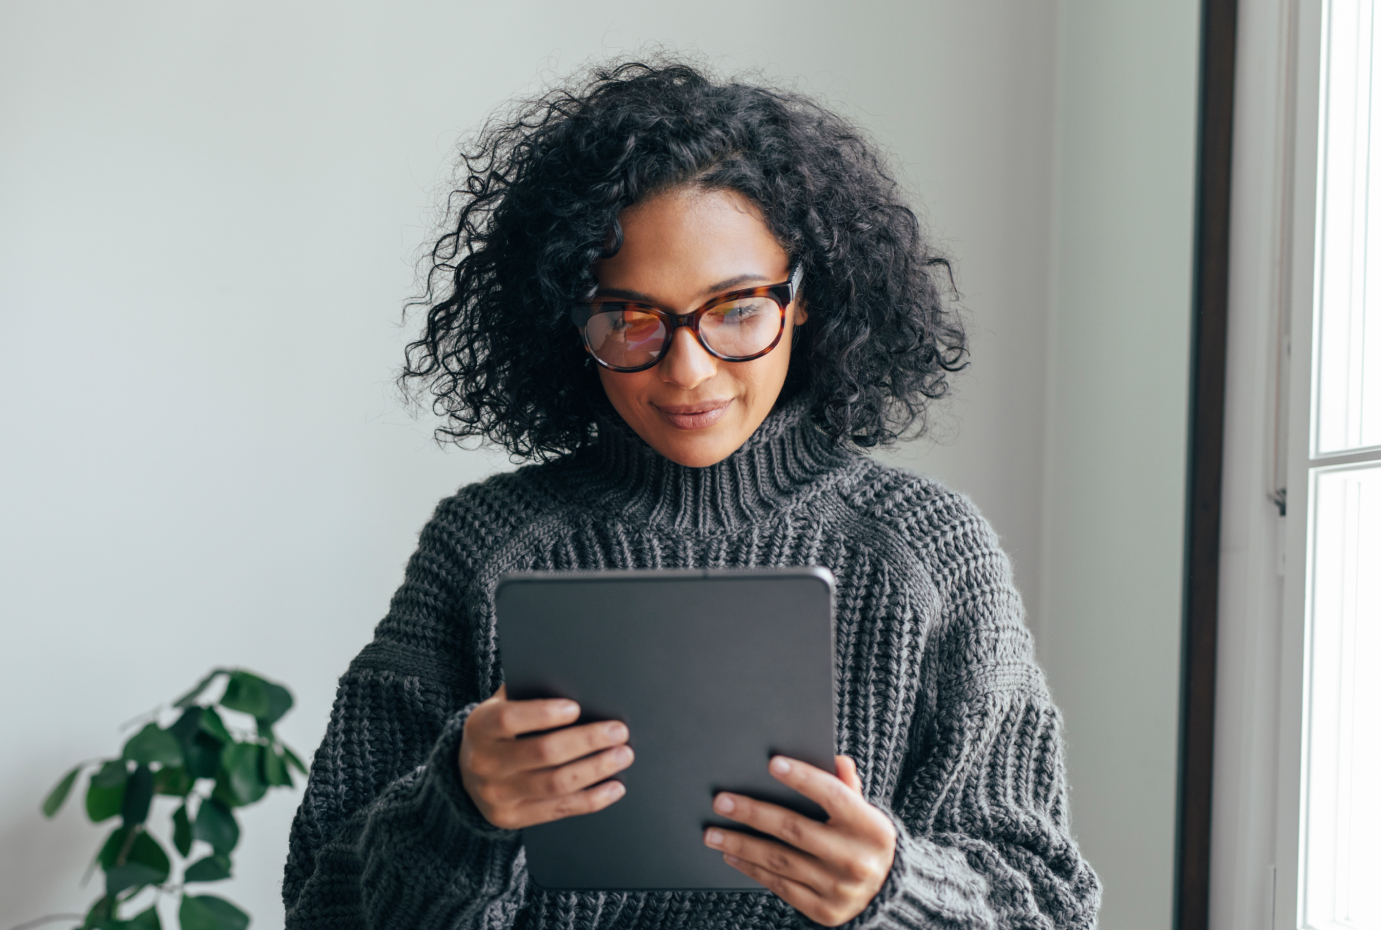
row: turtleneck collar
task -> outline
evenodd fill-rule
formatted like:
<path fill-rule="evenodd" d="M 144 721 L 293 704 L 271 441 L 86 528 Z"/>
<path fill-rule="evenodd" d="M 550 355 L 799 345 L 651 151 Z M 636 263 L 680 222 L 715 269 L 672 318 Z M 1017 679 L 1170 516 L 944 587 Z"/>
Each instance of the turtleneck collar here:
<path fill-rule="evenodd" d="M 598 437 L 594 444 L 576 457 L 583 466 L 580 497 L 622 522 L 694 533 L 726 532 L 758 521 L 798 500 L 831 471 L 837 470 L 856 458 L 846 445 L 832 440 L 810 421 L 805 404 L 790 400 L 773 411 L 754 434 L 733 454 L 713 465 L 698 469 L 677 464 L 654 450 L 610 407 L 597 419 Z"/>

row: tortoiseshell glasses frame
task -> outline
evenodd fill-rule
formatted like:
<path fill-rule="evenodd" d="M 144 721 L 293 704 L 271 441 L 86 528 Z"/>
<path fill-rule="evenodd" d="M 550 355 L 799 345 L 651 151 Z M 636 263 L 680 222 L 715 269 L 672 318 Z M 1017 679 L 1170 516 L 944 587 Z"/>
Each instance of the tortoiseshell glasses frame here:
<path fill-rule="evenodd" d="M 570 310 L 572 322 L 578 329 L 587 352 L 602 368 L 623 373 L 642 371 L 657 365 L 670 349 L 677 327 L 689 327 L 699 344 L 712 356 L 727 362 L 751 361 L 772 351 L 780 341 L 785 328 L 786 311 L 798 295 L 804 267 L 797 262 L 785 283 L 736 290 L 716 297 L 689 313 L 677 314 L 649 304 L 617 298 L 574 303 Z M 776 304 L 775 312 L 765 308 L 764 299 Z M 735 309 L 736 303 L 745 311 L 730 319 Z M 713 323 L 706 325 L 707 315 Z"/>

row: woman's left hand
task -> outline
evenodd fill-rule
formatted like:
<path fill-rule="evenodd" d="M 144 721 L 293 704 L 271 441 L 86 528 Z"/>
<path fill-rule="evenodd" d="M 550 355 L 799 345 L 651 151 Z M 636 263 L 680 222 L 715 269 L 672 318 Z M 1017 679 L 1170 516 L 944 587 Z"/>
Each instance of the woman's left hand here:
<path fill-rule="evenodd" d="M 781 840 L 777 842 L 711 826 L 704 833 L 705 844 L 723 852 L 727 863 L 765 886 L 812 921 L 836 927 L 858 916 L 880 890 L 893 864 L 897 833 L 890 819 L 865 799 L 853 759 L 837 755 L 835 775 L 802 762 L 777 756 L 769 764 L 769 772 L 779 781 L 818 803 L 829 816 L 824 824 L 781 807 L 727 792 L 714 798 L 714 812 Z"/>

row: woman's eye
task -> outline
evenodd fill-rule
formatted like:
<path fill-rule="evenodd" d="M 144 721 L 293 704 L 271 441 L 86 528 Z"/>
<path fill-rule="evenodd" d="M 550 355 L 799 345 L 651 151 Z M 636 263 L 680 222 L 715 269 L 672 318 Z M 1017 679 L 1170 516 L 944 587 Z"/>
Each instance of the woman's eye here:
<path fill-rule="evenodd" d="M 610 331 L 620 333 L 629 336 L 639 336 L 657 328 L 659 324 L 658 318 L 652 314 L 636 311 L 626 310 L 605 313 L 609 320 Z"/>
<path fill-rule="evenodd" d="M 622 331 L 628 328 L 634 321 L 628 311 L 620 309 L 617 305 L 610 305 L 606 304 L 597 308 L 591 316 L 592 320 L 597 317 L 603 320 L 607 328 L 612 331 Z"/>
<path fill-rule="evenodd" d="M 723 323 L 742 323 L 755 316 L 761 312 L 761 307 L 755 301 L 746 301 L 741 303 L 728 304 L 715 309 L 714 313 Z"/>

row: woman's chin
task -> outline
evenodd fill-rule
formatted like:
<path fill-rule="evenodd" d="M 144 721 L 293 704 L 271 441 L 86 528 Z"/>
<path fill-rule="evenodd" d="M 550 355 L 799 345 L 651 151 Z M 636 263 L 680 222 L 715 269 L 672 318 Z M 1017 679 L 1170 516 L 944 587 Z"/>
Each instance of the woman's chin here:
<path fill-rule="evenodd" d="M 725 437 L 704 435 L 700 436 L 682 434 L 657 438 L 661 441 L 648 443 L 662 456 L 682 466 L 694 468 L 705 468 L 718 463 L 731 455 L 740 445 Z"/>
<path fill-rule="evenodd" d="M 664 458 L 685 467 L 704 468 L 716 464 L 729 456 L 745 442 L 756 427 L 749 428 L 733 404 L 706 417 L 670 416 L 657 405 L 636 406 L 626 413 L 620 410 L 625 420 L 650 447 Z M 611 398 L 618 409 L 617 398 Z M 703 425 L 695 423 L 698 418 Z"/>
<path fill-rule="evenodd" d="M 736 398 L 725 404 L 706 410 L 694 407 L 666 409 L 669 405 L 646 404 L 630 406 L 626 414 L 620 406 L 619 398 L 611 395 L 611 399 L 626 421 L 650 447 L 666 459 L 685 467 L 704 468 L 717 464 L 732 455 L 754 434 L 769 411 Z"/>

